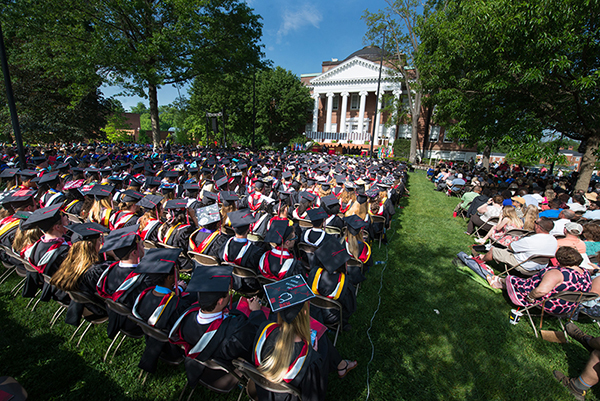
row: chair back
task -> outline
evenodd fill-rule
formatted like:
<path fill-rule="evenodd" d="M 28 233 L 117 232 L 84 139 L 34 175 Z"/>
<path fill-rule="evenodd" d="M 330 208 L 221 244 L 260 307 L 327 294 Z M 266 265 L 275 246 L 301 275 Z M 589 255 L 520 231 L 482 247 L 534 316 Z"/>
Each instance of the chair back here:
<path fill-rule="evenodd" d="M 296 397 L 301 401 L 301 396 L 297 388 L 285 382 L 273 382 L 269 380 L 255 367 L 249 363 L 240 359 L 235 359 L 233 363 L 237 370 L 244 376 L 266 390 L 275 393 L 287 393 Z"/>
<path fill-rule="evenodd" d="M 131 309 L 124 305 L 114 301 L 113 300 L 109 298 L 105 298 L 104 300 L 106 304 L 107 308 L 116 313 L 123 316 L 131 316 Z"/>
<path fill-rule="evenodd" d="M 95 299 L 82 292 L 76 291 L 67 291 L 68 294 L 71 299 L 75 302 L 82 304 L 93 304 L 104 309 L 106 309 L 106 305 L 105 303 L 101 303 L 98 299 Z"/>
<path fill-rule="evenodd" d="M 313 226 L 312 222 L 308 220 L 304 219 L 298 219 L 299 225 L 300 227 L 307 228 L 312 228 Z"/>
<path fill-rule="evenodd" d="M 155 242 L 148 240 L 144 240 L 144 248 L 148 249 L 152 249 L 157 248 L 157 244 Z"/>
<path fill-rule="evenodd" d="M 142 330 L 145 334 L 160 342 L 165 343 L 169 341 L 168 333 L 165 332 L 150 325 L 146 322 L 140 319 L 139 319 L 132 315 L 128 315 L 128 318 L 137 324 Z"/>
<path fill-rule="evenodd" d="M 195 261 L 204 266 L 218 266 L 221 264 L 220 263 L 215 257 L 195 252 L 191 251 L 188 251 L 188 256 Z"/>
<path fill-rule="evenodd" d="M 372 223 L 382 223 L 385 225 L 386 220 L 385 217 L 378 215 L 370 215 L 370 220 L 371 218 Z"/>
<path fill-rule="evenodd" d="M 600 296 L 596 293 L 591 292 L 569 291 L 562 291 L 551 297 L 563 300 L 567 302 L 578 303 L 586 302 L 594 300 Z"/>
<path fill-rule="evenodd" d="M 84 221 L 82 218 L 76 215 L 71 213 L 65 212 L 65 215 L 68 217 L 69 221 L 76 224 L 83 223 Z"/>
<path fill-rule="evenodd" d="M 324 229 L 326 233 L 331 235 L 338 236 L 342 236 L 342 231 L 339 227 L 331 226 L 326 226 Z"/>
<path fill-rule="evenodd" d="M 315 246 L 310 244 L 304 243 L 298 243 L 298 248 L 301 252 L 310 253 L 314 253 L 318 248 Z"/>
<path fill-rule="evenodd" d="M 262 242 L 264 238 L 260 235 L 255 233 L 250 233 L 247 235 L 247 239 L 252 242 Z"/>

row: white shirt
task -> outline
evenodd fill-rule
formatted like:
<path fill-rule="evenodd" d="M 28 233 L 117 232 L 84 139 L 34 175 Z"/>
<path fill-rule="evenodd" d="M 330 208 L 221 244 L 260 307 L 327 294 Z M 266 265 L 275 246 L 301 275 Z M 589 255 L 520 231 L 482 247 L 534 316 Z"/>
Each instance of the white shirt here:
<path fill-rule="evenodd" d="M 549 234 L 535 234 L 511 243 L 511 247 L 514 252 L 514 255 L 517 261 L 522 262 L 534 255 L 555 255 L 558 246 L 556 238 Z M 546 267 L 548 264 L 540 264 L 530 261 L 521 265 L 522 268 L 529 271 L 540 270 Z"/>

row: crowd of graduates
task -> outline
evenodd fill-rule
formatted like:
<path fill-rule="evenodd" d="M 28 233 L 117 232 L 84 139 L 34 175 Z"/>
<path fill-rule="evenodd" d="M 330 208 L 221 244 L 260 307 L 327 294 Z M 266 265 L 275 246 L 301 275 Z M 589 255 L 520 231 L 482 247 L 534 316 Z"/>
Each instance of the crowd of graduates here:
<path fill-rule="evenodd" d="M 244 360 L 257 367 L 261 375 L 274 382 L 284 382 L 296 387 L 304 400 L 325 399 L 328 371 L 344 377 L 358 362 L 341 357 L 325 330 L 349 331 L 356 306 L 357 286 L 365 279 L 372 262 L 371 243 L 375 238 L 383 242 L 400 197 L 406 194 L 406 166 L 396 162 L 331 155 L 219 150 L 177 147 L 162 152 L 136 147 L 78 145 L 31 148 L 27 153 L 27 169 L 17 169 L 18 159 L 10 149 L 4 149 L 0 176 L 4 190 L 0 195 L 0 256 L 6 268 L 23 277 L 21 296 L 59 304 L 66 310 L 65 322 L 75 326 L 88 322 L 99 323 L 108 320 L 107 333 L 114 340 L 120 336 L 145 337 L 145 349 L 138 366 L 153 373 L 161 359 L 171 364 L 185 363 L 188 382 L 193 388 L 198 382 L 216 386 L 226 373 L 216 373 L 207 361 L 213 361 L 232 370 L 234 360 Z M 259 399 L 289 399 L 289 395 L 270 392 L 258 386 Z M 148 334 L 147 325 L 168 335 L 168 343 Z"/>
<path fill-rule="evenodd" d="M 586 191 L 574 190 L 578 173 L 553 175 L 546 169 L 530 171 L 520 168 L 512 168 L 505 163 L 488 171 L 472 163 L 450 167 L 442 163 L 427 172 L 436 189 L 461 198 L 454 210 L 454 217 L 462 216 L 468 222 L 465 234 L 475 236 L 471 256 L 461 252 L 454 261 L 459 266 L 464 265 L 476 273 L 475 279 L 483 278 L 491 287 L 504 290 L 515 311 L 512 319 L 533 307 L 542 308 L 545 313 L 567 319 L 566 333 L 583 344 L 591 354 L 588 364 L 579 377 L 570 378 L 555 370 L 554 375 L 578 400 L 583 400 L 588 389 L 599 382 L 600 354 L 600 340 L 585 334 L 574 322 L 584 314 L 596 320 L 600 318 L 600 268 L 597 263 L 600 249 L 600 185 L 595 175 Z M 561 295 L 570 291 L 578 294 L 576 298 L 569 299 Z"/>

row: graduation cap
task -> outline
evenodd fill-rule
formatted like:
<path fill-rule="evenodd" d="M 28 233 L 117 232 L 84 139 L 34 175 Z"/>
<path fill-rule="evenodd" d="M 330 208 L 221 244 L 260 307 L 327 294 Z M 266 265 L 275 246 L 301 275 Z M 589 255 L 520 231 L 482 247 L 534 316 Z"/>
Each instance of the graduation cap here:
<path fill-rule="evenodd" d="M 167 249 L 163 248 L 153 248 L 146 251 L 144 256 L 140 261 L 138 265 L 134 270 L 134 273 L 169 274 L 178 263 L 178 258 L 183 250 L 179 248 L 171 248 Z"/>
<path fill-rule="evenodd" d="M 321 203 L 325 205 L 326 207 L 330 208 L 336 205 L 339 205 L 339 200 L 332 194 L 328 195 L 328 196 L 321 198 Z"/>
<path fill-rule="evenodd" d="M 178 178 L 179 176 L 179 172 L 175 170 L 171 170 L 164 172 L 164 176 L 168 178 Z"/>
<path fill-rule="evenodd" d="M 315 296 L 306 282 L 301 275 L 295 275 L 270 284 L 264 285 L 264 290 L 270 305 L 272 311 L 280 313 L 282 317 L 287 323 L 291 323 L 301 311 L 304 303 Z"/>
<path fill-rule="evenodd" d="M 37 176 L 37 172 L 33 170 L 27 169 L 25 170 L 19 171 L 17 174 L 22 177 L 31 178 L 32 178 Z"/>
<path fill-rule="evenodd" d="M 264 183 L 262 181 L 258 180 L 256 182 L 255 180 L 254 186 L 257 190 L 261 190 L 264 186 Z"/>
<path fill-rule="evenodd" d="M 327 182 L 323 182 L 320 184 L 322 189 L 325 191 L 329 190 L 331 184 Z"/>
<path fill-rule="evenodd" d="M 199 184 L 194 182 L 189 182 L 191 183 L 185 183 L 183 186 L 184 190 L 192 192 L 201 190 L 200 189 Z"/>
<path fill-rule="evenodd" d="M 225 205 L 229 205 L 238 200 L 239 198 L 237 194 L 233 191 L 220 191 L 218 195 L 218 201 L 219 201 Z"/>
<path fill-rule="evenodd" d="M 346 189 L 353 190 L 357 188 L 357 187 L 354 183 L 350 181 L 346 181 L 344 184 L 344 187 L 345 185 Z"/>
<path fill-rule="evenodd" d="M 86 223 L 78 224 L 74 224 L 67 227 L 68 230 L 72 231 L 71 242 L 74 243 L 83 240 L 92 240 L 98 238 L 103 234 L 107 233 L 111 230 L 97 223 L 93 222 L 88 222 Z"/>
<path fill-rule="evenodd" d="M 7 168 L 0 173 L 0 178 L 11 178 L 15 176 L 19 171 L 19 169 L 15 169 Z"/>
<path fill-rule="evenodd" d="M 112 174 L 112 168 L 110 167 L 105 167 L 98 170 L 98 171 L 104 176 Z"/>
<path fill-rule="evenodd" d="M 139 163 L 134 165 L 133 164 L 132 170 L 135 171 L 142 171 L 140 170 L 144 169 L 145 164 L 143 163 Z"/>
<path fill-rule="evenodd" d="M 229 266 L 209 266 L 211 267 L 196 268 L 186 289 L 187 292 L 194 292 L 198 293 L 198 300 L 201 305 L 209 305 L 214 303 L 219 299 L 224 297 L 229 290 L 232 282 L 232 273 L 233 267 Z"/>
<path fill-rule="evenodd" d="M 45 156 L 39 156 L 37 157 L 32 157 L 32 161 L 37 165 L 44 163 L 47 160 Z"/>
<path fill-rule="evenodd" d="M 161 185 L 161 180 L 157 177 L 147 177 L 145 181 L 145 185 L 148 187 L 157 187 Z"/>
<path fill-rule="evenodd" d="M 26 202 L 37 193 L 35 190 L 22 189 L 14 192 L 4 197 L 0 202 L 2 205 L 7 204 L 17 204 L 22 202 Z M 16 208 L 15 205 L 12 206 Z"/>
<path fill-rule="evenodd" d="M 163 193 L 165 192 L 172 191 L 176 189 L 177 184 L 173 183 L 161 183 L 159 188 Z"/>
<path fill-rule="evenodd" d="M 48 231 L 56 224 L 61 221 L 62 213 L 60 209 L 60 205 L 53 205 L 40 209 L 36 210 L 27 220 L 27 222 L 23 224 L 23 229 L 29 229 L 35 227 L 37 227 L 44 232 Z"/>
<path fill-rule="evenodd" d="M 370 198 L 374 198 L 378 196 L 379 195 L 379 191 L 376 187 L 370 189 L 365 192 L 365 195 Z"/>
<path fill-rule="evenodd" d="M 95 197 L 96 199 L 106 197 L 111 197 L 113 193 L 115 187 L 111 185 L 105 185 L 97 184 L 89 190 L 86 194 L 87 195 L 91 195 Z"/>
<path fill-rule="evenodd" d="M 223 187 L 224 185 L 228 183 L 228 177 L 226 176 L 224 176 L 215 181 L 215 185 L 219 188 Z"/>
<path fill-rule="evenodd" d="M 205 199 L 209 199 L 215 201 L 219 200 L 218 199 L 218 194 L 217 194 L 213 192 L 208 191 L 204 191 L 203 195 Z"/>
<path fill-rule="evenodd" d="M 348 228 L 349 233 L 353 235 L 358 235 L 358 234 L 362 228 L 366 227 L 368 224 L 362 219 L 357 215 L 356 214 L 344 218 L 344 222 L 345 221 Z"/>
<path fill-rule="evenodd" d="M 40 177 L 39 182 L 40 184 L 47 183 L 54 181 L 59 179 L 59 173 L 58 171 L 54 171 L 56 172 L 45 173 Z"/>
<path fill-rule="evenodd" d="M 240 209 L 242 210 L 235 211 L 228 213 L 228 217 L 233 228 L 248 226 L 256 221 L 256 219 L 253 215 L 250 209 Z"/>
<path fill-rule="evenodd" d="M 300 197 L 311 202 L 312 202 L 316 199 L 316 195 L 306 191 L 300 192 Z"/>
<path fill-rule="evenodd" d="M 186 209 L 187 207 L 187 200 L 185 199 L 173 199 L 168 201 L 167 201 L 164 207 L 165 209 L 169 210 Z"/>
<path fill-rule="evenodd" d="M 112 250 L 119 259 L 124 259 L 137 244 L 139 237 L 137 233 L 139 226 L 138 224 L 111 231 L 109 235 L 105 237 L 104 245 L 100 251 L 101 254 Z"/>
<path fill-rule="evenodd" d="M 294 230 L 293 226 L 289 226 L 289 222 L 286 220 L 276 220 L 271 223 L 271 226 L 267 232 L 265 236 L 264 241 L 268 243 L 273 243 L 277 245 L 282 245 L 287 239 Z"/>
<path fill-rule="evenodd" d="M 319 225 L 322 221 L 328 217 L 329 217 L 327 213 L 320 207 L 318 208 L 314 208 L 307 211 L 307 215 L 309 220 L 314 224 L 312 225 Z"/>
<path fill-rule="evenodd" d="M 137 202 L 142 199 L 144 195 L 136 191 L 132 190 L 126 190 L 121 193 L 121 202 Z"/>
<path fill-rule="evenodd" d="M 362 193 L 358 193 L 356 198 L 358 203 L 360 204 L 364 204 L 368 200 L 368 196 L 366 194 Z"/>
<path fill-rule="evenodd" d="M 221 218 L 218 205 L 214 204 L 204 207 L 200 208 L 196 210 L 196 215 L 199 226 L 207 226 L 220 220 Z"/>
<path fill-rule="evenodd" d="M 329 238 L 320 245 L 314 253 L 323 266 L 329 273 L 333 273 L 341 267 L 345 265 L 348 260 L 351 259 L 351 255 L 347 251 L 346 247 L 337 240 L 333 238 Z"/>

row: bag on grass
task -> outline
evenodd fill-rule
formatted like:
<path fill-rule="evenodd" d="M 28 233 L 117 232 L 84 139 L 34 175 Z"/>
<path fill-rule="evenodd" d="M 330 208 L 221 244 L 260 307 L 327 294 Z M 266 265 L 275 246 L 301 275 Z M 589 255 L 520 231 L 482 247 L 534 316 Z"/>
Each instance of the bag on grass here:
<path fill-rule="evenodd" d="M 489 275 L 493 275 L 493 271 L 484 263 L 476 260 L 464 252 L 460 251 L 457 256 L 465 265 L 471 269 L 478 275 L 484 279 Z"/>

